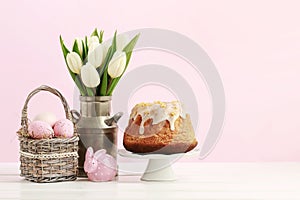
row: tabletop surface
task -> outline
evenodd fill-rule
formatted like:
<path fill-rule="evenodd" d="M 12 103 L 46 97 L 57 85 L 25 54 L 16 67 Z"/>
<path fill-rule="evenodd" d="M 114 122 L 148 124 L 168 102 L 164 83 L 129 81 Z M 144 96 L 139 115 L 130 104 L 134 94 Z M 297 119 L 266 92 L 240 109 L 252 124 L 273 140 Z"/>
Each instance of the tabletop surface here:
<path fill-rule="evenodd" d="M 150 182 L 140 181 L 140 174 L 121 173 L 117 181 L 107 182 L 90 182 L 85 179 L 80 179 L 71 182 L 49 183 L 45 183 L 39 184 L 26 181 L 18 175 L 18 163 L 0 163 L 0 199 L 28 199 L 32 200 L 39 199 L 124 199 L 207 199 L 211 200 L 220 199 L 232 200 L 239 199 L 263 199 L 267 200 L 274 199 L 280 199 L 284 200 L 293 199 L 300 199 L 300 163 L 212 163 L 196 162 L 192 163 L 184 162 L 178 162 L 173 165 L 173 168 L 178 177 L 177 181 L 167 182 Z M 123 163 L 129 165 L 133 165 L 130 163 Z"/>

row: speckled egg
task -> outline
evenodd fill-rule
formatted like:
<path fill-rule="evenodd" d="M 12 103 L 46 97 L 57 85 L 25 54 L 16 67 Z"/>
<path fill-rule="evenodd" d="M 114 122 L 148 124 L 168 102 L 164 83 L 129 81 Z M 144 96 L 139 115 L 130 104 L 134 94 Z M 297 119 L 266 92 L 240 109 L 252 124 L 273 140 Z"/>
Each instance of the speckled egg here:
<path fill-rule="evenodd" d="M 37 139 L 45 139 L 52 138 L 54 134 L 54 132 L 51 126 L 47 123 L 43 121 L 34 121 L 30 123 L 28 127 L 28 130 L 30 137 Z"/>
<path fill-rule="evenodd" d="M 43 121 L 47 123 L 52 127 L 53 127 L 57 120 L 57 118 L 53 113 L 49 112 L 45 112 L 41 113 L 36 116 L 35 117 L 33 120 L 34 121 Z"/>
<path fill-rule="evenodd" d="M 66 119 L 62 119 L 58 121 L 57 121 L 54 126 L 54 134 L 56 137 L 65 138 L 71 138 L 74 134 L 74 126 L 72 122 L 70 120 Z"/>

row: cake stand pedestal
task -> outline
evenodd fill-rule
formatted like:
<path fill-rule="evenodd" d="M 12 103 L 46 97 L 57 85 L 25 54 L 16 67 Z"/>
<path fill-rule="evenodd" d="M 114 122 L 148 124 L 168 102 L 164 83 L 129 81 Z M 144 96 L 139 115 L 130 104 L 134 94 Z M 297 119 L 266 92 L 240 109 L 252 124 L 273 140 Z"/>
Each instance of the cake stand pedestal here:
<path fill-rule="evenodd" d="M 173 181 L 177 179 L 175 174 L 172 168 L 172 164 L 178 159 L 182 157 L 199 155 L 200 151 L 199 149 L 196 149 L 186 153 L 170 154 L 169 155 L 163 154 L 138 154 L 127 151 L 124 149 L 120 149 L 118 152 L 120 156 L 132 158 L 143 159 L 148 159 L 148 164 L 145 171 L 142 176 L 141 179 L 143 181 Z"/>

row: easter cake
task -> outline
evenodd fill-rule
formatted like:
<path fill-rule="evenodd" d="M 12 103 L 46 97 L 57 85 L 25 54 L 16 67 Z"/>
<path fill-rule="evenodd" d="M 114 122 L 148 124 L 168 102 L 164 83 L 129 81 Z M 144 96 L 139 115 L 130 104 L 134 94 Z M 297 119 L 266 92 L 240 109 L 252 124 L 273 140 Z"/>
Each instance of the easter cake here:
<path fill-rule="evenodd" d="M 194 149 L 197 145 L 197 143 L 191 121 L 190 116 L 184 112 L 182 105 L 179 101 L 167 102 L 156 101 L 152 103 L 142 103 L 138 104 L 132 109 L 128 125 L 124 133 L 123 144 L 126 150 L 136 153 L 160 153 L 165 154 L 184 153 Z"/>

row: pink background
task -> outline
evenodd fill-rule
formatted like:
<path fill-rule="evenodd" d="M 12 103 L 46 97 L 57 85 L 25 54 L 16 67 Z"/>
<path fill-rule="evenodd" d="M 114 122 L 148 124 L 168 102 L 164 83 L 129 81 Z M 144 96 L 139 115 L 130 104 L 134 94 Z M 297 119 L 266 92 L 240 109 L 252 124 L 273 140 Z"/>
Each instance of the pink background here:
<path fill-rule="evenodd" d="M 15 132 L 20 126 L 21 109 L 28 93 L 36 87 L 42 84 L 47 84 L 60 89 L 72 106 L 74 85 L 66 69 L 59 45 L 58 37 L 61 33 L 69 44 L 77 36 L 81 37 L 89 33 L 96 27 L 103 28 L 110 37 L 115 29 L 123 32 L 135 29 L 148 27 L 168 29 L 181 33 L 189 37 L 202 46 L 216 65 L 224 83 L 227 100 L 227 111 L 223 134 L 215 149 L 204 161 L 300 161 L 300 104 L 300 84 L 299 80 L 300 68 L 300 61 L 299 56 L 300 48 L 299 1 L 284 0 L 280 1 L 266 0 L 241 1 L 237 0 L 187 1 L 162 0 L 140 1 L 98 1 L 68 0 L 64 1 L 56 0 L 47 1 L 29 0 L 11 0 L 1 4 L 0 11 L 1 42 L 0 53 L 2 61 L 1 68 L 0 90 L 1 94 L 1 138 L 0 142 L 1 162 L 12 162 L 18 160 L 18 142 Z M 50 110 L 63 117 L 62 108 L 57 100 L 42 93 L 38 98 L 33 99 L 29 106 L 29 113 L 31 117 L 39 112 Z M 205 116 L 210 116 L 209 109 L 205 109 L 207 101 L 203 101 L 201 113 L 203 123 L 202 132 L 207 130 L 209 123 Z M 145 89 L 134 94 L 132 101 L 140 96 L 144 96 L 149 88 Z M 141 63 L 141 58 L 136 54 L 134 62 Z M 167 57 L 158 59 L 165 62 L 173 57 Z M 203 140 L 203 134 L 199 134 L 199 141 Z M 203 81 L 198 79 L 199 85 Z"/>

